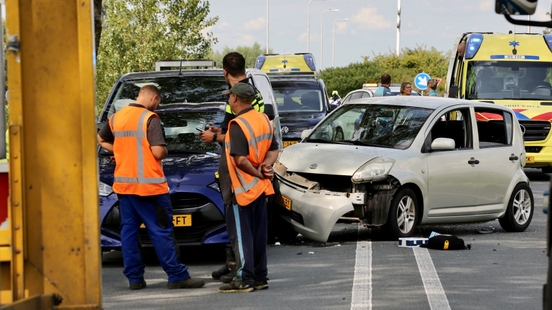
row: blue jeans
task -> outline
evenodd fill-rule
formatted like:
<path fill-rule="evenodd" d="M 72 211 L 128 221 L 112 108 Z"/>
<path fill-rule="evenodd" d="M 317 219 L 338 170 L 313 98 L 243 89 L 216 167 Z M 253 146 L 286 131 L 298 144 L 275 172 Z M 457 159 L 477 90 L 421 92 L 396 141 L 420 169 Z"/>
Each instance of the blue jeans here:
<path fill-rule="evenodd" d="M 141 259 L 139 236 L 140 225 L 144 223 L 153 245 L 163 270 L 167 273 L 169 282 L 176 282 L 185 280 L 190 278 L 186 265 L 180 263 L 178 260 L 175 241 L 173 236 L 172 207 L 169 194 L 145 197 L 136 195 L 130 195 L 118 194 L 121 223 L 121 239 L 124 264 L 124 268 L 123 272 L 128 279 L 130 283 L 141 283 L 144 279 L 144 274 L 145 266 Z"/>

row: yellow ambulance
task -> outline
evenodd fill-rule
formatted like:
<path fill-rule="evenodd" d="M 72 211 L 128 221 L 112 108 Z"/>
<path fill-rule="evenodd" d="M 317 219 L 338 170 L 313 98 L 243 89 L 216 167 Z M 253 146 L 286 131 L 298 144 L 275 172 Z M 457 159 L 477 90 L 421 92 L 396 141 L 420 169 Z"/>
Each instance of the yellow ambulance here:
<path fill-rule="evenodd" d="M 265 71 L 267 73 L 303 72 L 316 73 L 315 59 L 311 53 L 296 53 L 294 54 L 264 54 L 257 57 L 255 64 L 255 68 Z"/>
<path fill-rule="evenodd" d="M 500 34 L 494 33 L 471 33 L 464 34 L 457 40 L 450 59 L 447 77 L 446 92 L 449 97 L 493 103 L 509 107 L 515 111 L 524 132 L 524 137 L 526 153 L 526 167 L 542 168 L 543 172 L 552 172 L 552 137 L 551 132 L 552 110 L 552 87 L 550 83 L 552 78 L 552 35 L 517 33 Z M 489 120 L 486 116 L 479 115 L 481 119 Z"/>

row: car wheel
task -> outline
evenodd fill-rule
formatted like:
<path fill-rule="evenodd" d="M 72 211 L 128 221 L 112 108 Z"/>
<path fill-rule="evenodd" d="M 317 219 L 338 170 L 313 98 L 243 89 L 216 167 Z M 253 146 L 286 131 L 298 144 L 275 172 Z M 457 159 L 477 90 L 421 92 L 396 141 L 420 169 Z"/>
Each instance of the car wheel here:
<path fill-rule="evenodd" d="M 515 188 L 509 201 L 505 215 L 498 220 L 503 229 L 509 232 L 520 232 L 526 230 L 530 223 L 531 222 L 534 210 L 534 200 L 531 188 L 525 183 L 520 183 Z"/>
<path fill-rule="evenodd" d="M 418 211 L 416 194 L 409 188 L 403 188 L 396 192 L 391 203 L 387 223 L 388 229 L 396 238 L 411 236 L 413 233 L 417 223 Z"/>
<path fill-rule="evenodd" d="M 339 127 L 335 129 L 337 130 L 336 131 L 334 135 L 334 141 L 344 141 L 344 135 L 343 130 Z"/>

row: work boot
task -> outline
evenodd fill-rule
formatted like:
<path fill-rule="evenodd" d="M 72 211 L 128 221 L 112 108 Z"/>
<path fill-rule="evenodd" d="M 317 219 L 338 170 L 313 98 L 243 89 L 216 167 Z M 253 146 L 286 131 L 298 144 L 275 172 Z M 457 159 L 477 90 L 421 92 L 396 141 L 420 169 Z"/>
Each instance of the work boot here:
<path fill-rule="evenodd" d="M 234 254 L 232 249 L 227 247 L 225 250 L 226 252 L 226 261 L 225 265 L 220 268 L 212 273 L 213 280 L 214 279 L 223 281 L 221 279 L 221 277 L 223 277 L 228 276 L 231 272 L 231 271 L 235 269 L 236 263 Z M 229 283 L 232 280 L 235 275 L 235 271 L 234 273 L 231 277 L 231 279 L 226 282 L 222 281 L 225 283 Z"/>
<path fill-rule="evenodd" d="M 130 282 L 129 285 L 130 290 L 139 290 L 147 287 L 147 285 L 145 281 L 144 280 L 141 282 Z"/>
<path fill-rule="evenodd" d="M 166 288 L 171 289 L 192 288 L 200 288 L 204 286 L 205 285 L 204 281 L 200 279 L 195 279 L 189 278 L 187 279 L 182 281 L 172 282 L 169 281 Z"/>
<path fill-rule="evenodd" d="M 236 262 L 231 262 L 226 266 L 230 265 L 229 272 L 229 273 L 220 277 L 220 281 L 221 281 L 224 283 L 229 283 L 233 280 L 237 273 L 237 267 Z"/>
<path fill-rule="evenodd" d="M 222 267 L 217 270 L 212 272 L 212 278 L 216 280 L 220 280 L 221 276 L 223 276 L 229 274 L 230 272 L 229 267 L 228 269 L 227 264 L 224 264 Z"/>

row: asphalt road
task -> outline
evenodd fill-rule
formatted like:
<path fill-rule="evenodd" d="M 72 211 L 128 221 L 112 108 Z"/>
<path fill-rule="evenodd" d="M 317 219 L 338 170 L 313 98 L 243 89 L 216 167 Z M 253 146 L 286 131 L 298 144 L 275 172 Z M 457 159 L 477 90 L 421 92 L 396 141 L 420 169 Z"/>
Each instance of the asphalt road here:
<path fill-rule="evenodd" d="M 432 232 L 457 235 L 472 246 L 471 250 L 446 251 L 399 247 L 396 240 L 388 240 L 377 231 L 359 227 L 355 224 L 336 224 L 327 244 L 322 244 L 299 238 L 292 242 L 268 247 L 270 289 L 244 294 L 222 294 L 217 291 L 221 283 L 210 278 L 210 273 L 224 263 L 223 247 L 196 247 L 182 248 L 182 260 L 188 265 L 191 276 L 205 279 L 206 287 L 193 290 L 167 290 L 166 285 L 167 277 L 152 254 L 148 257 L 145 277 L 149 287 L 139 291 L 129 291 L 126 279 L 122 273 L 122 261 L 120 252 L 103 253 L 102 279 L 103 308 L 108 309 L 417 309 L 441 310 L 446 309 L 542 309 L 542 286 L 546 281 L 548 261 L 545 251 L 547 217 L 542 211 L 542 192 L 549 187 L 549 176 L 534 169 L 527 169 L 535 199 L 535 211 L 532 223 L 524 233 L 508 233 L 501 229 L 498 221 L 468 225 L 422 227 L 418 235 L 426 237 Z"/>

